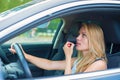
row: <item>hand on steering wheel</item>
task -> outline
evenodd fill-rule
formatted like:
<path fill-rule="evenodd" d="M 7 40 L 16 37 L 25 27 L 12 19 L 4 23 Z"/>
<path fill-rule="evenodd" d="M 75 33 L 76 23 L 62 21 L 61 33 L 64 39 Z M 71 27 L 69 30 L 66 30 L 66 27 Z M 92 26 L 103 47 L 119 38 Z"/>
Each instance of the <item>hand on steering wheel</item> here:
<path fill-rule="evenodd" d="M 12 44 L 10 51 L 13 53 L 17 53 L 19 60 L 24 71 L 26 78 L 32 78 L 32 75 L 27 62 L 24 56 L 24 53 L 22 48 L 20 44 L 16 43 Z"/>

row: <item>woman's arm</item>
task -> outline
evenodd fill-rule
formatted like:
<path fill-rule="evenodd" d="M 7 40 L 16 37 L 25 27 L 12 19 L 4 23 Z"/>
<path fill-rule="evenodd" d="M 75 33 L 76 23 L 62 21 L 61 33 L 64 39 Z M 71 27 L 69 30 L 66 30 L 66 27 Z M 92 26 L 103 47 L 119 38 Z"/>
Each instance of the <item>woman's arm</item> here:
<path fill-rule="evenodd" d="M 66 60 L 62 60 L 62 61 L 52 61 L 52 60 L 49 60 L 44 58 L 39 58 L 39 57 L 36 57 L 25 53 L 25 57 L 27 60 L 38 67 L 43 69 L 46 69 L 46 70 L 65 70 L 67 64 L 66 63 L 67 61 Z M 76 58 L 73 58 L 71 59 L 72 61 L 69 62 L 71 63 L 72 66 L 72 64 Z M 72 62 L 72 63 L 71 63 Z"/>
<path fill-rule="evenodd" d="M 21 45 L 20 46 L 24 55 L 27 60 L 28 61 L 40 68 L 48 70 L 64 70 L 65 68 L 65 64 L 66 66 L 65 61 L 66 60 L 60 61 L 54 61 L 43 58 L 41 58 L 34 56 L 31 55 L 26 53 L 23 49 Z M 10 50 L 13 54 L 16 54 L 16 50 L 14 48 L 12 44 Z"/>
<path fill-rule="evenodd" d="M 71 74 L 71 70 L 74 59 L 70 58 L 72 57 L 74 44 L 70 42 L 68 42 L 64 45 L 63 49 L 66 57 L 66 63 L 65 70 L 64 74 Z"/>
<path fill-rule="evenodd" d="M 58 61 L 54 61 L 43 58 L 41 58 L 34 56 L 31 55 L 26 53 L 23 49 L 21 45 L 21 48 L 25 57 L 27 60 L 28 61 L 40 68 L 48 70 L 65 70 L 65 72 L 69 70 L 67 70 L 69 66 L 70 70 L 71 69 L 71 65 L 74 61 L 76 59 L 73 58 L 72 60 L 70 55 L 68 59 L 66 56 L 66 60 Z M 10 51 L 14 54 L 15 52 L 16 54 L 16 52 L 13 46 L 11 45 Z"/>
<path fill-rule="evenodd" d="M 74 61 L 78 58 L 67 58 L 66 61 L 65 71 L 64 74 L 71 74 L 72 72 L 72 68 Z"/>
<path fill-rule="evenodd" d="M 25 53 L 25 58 L 30 62 L 40 68 L 48 70 L 64 70 L 65 68 L 65 64 L 66 66 L 65 61 L 66 60 L 58 61 L 54 61 L 43 58 L 36 57 Z"/>

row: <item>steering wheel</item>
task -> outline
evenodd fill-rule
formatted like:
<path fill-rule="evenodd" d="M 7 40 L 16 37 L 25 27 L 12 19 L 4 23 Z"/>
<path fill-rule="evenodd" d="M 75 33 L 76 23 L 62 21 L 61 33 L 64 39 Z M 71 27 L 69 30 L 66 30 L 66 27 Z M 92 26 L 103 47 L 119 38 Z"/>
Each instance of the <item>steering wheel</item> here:
<path fill-rule="evenodd" d="M 25 75 L 26 78 L 32 78 L 32 75 L 27 62 L 23 54 L 23 52 L 20 46 L 20 44 L 16 43 L 14 43 L 13 46 L 16 51 L 17 54 L 20 62 L 21 64 L 22 69 L 23 68 Z"/>

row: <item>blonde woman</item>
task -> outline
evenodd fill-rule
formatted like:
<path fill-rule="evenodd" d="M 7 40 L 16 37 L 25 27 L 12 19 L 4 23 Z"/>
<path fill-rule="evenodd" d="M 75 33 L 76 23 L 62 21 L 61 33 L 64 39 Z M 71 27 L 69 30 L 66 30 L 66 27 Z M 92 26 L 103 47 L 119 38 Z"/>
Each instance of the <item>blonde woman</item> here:
<path fill-rule="evenodd" d="M 81 28 L 79 32 L 79 36 L 76 39 L 76 48 L 78 51 L 78 58 L 73 59 L 69 58 L 71 57 L 74 44 L 70 42 L 67 42 L 64 47 L 64 51 L 66 56 L 66 65 L 68 65 L 65 70 L 65 74 L 73 73 L 84 72 L 88 72 L 92 71 L 103 70 L 107 69 L 107 61 L 105 53 L 105 51 L 104 38 L 102 29 L 98 25 L 90 23 L 86 24 L 87 23 L 83 23 Z M 73 60 L 74 63 L 70 64 L 70 60 Z M 67 47 L 67 44 L 71 44 L 71 47 Z M 72 71 L 71 69 L 72 67 Z"/>
<path fill-rule="evenodd" d="M 107 69 L 107 61 L 105 53 L 105 49 L 104 40 L 103 32 L 100 26 L 97 25 L 92 23 L 83 23 L 80 29 L 78 37 L 76 39 L 76 44 L 75 44 L 71 42 L 66 42 L 66 43 L 63 48 L 65 55 L 65 60 L 59 61 L 54 61 L 46 59 L 33 56 L 28 54 L 23 50 L 24 55 L 27 60 L 38 67 L 48 70 L 65 70 L 64 74 L 72 74 L 82 72 L 89 72 L 94 71 L 103 70 Z M 71 57 L 73 53 L 73 47 L 76 46 L 76 48 L 78 51 L 78 57 L 74 58 Z M 12 45 L 10 50 L 14 53 L 16 53 L 16 52 Z"/>

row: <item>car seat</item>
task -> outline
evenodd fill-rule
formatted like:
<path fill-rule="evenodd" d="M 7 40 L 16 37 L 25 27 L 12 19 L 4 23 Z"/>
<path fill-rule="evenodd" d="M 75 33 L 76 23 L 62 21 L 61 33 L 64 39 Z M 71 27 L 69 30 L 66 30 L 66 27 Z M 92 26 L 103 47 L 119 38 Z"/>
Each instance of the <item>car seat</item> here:
<path fill-rule="evenodd" d="M 118 44 L 113 44 L 112 42 L 109 52 L 110 53 L 106 55 L 108 60 L 108 65 L 107 63 L 108 69 L 110 69 L 120 67 L 120 52 L 119 48 L 120 50 L 120 45 Z M 110 46 L 110 45 L 109 44 L 109 46 Z"/>
<path fill-rule="evenodd" d="M 107 55 L 108 63 L 107 67 L 108 65 L 108 69 L 116 68 L 120 67 L 120 52 L 117 53 L 111 54 L 109 54 Z"/>

